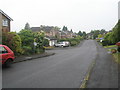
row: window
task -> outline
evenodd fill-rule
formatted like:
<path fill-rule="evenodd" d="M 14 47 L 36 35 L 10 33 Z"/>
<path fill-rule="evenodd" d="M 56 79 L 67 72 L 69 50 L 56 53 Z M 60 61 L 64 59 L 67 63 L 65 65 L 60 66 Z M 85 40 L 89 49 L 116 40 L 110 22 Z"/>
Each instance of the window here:
<path fill-rule="evenodd" d="M 4 53 L 8 53 L 8 52 L 4 47 L 0 47 L 0 54 Z"/>
<path fill-rule="evenodd" d="M 3 21 L 3 26 L 8 26 L 8 21 L 9 20 L 5 19 Z"/>

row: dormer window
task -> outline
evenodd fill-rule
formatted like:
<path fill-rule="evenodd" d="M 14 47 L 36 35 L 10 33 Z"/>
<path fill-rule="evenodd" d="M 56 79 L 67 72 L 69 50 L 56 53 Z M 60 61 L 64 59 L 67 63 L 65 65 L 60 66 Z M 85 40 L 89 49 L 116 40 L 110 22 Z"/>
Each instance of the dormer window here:
<path fill-rule="evenodd" d="M 5 19 L 3 21 L 3 26 L 8 26 L 8 21 L 9 20 Z"/>

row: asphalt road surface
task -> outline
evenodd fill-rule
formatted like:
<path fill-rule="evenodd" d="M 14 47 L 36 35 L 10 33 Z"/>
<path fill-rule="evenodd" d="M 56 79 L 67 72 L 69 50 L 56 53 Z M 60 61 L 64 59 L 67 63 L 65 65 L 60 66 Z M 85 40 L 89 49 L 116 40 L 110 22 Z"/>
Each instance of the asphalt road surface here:
<path fill-rule="evenodd" d="M 82 45 L 75 47 L 71 48 L 59 49 L 53 50 L 49 50 L 49 52 L 55 52 L 56 54 L 52 56 L 41 58 L 23 62 L 12 64 L 12 67 L 8 68 L 3 68 L 2 79 L 2 84 L 3 88 L 79 88 L 91 64 L 95 59 L 97 55 L 98 52 L 96 46 L 95 41 L 91 40 L 85 40 Z"/>

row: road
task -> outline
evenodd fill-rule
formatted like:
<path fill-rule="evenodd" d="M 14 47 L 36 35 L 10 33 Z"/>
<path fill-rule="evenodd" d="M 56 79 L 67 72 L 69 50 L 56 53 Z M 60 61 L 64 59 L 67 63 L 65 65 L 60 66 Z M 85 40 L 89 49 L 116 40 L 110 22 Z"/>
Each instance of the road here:
<path fill-rule="evenodd" d="M 98 54 L 96 46 L 95 41 L 91 40 L 85 40 L 82 45 L 77 47 L 72 48 L 58 49 L 54 50 L 50 50 L 50 52 L 55 52 L 56 54 L 52 56 L 41 58 L 23 62 L 12 64 L 12 67 L 8 68 L 3 68 L 2 78 L 3 80 L 3 88 L 79 88 L 81 85 L 82 81 L 84 78 L 91 64 L 95 59 L 97 55 L 96 56 L 97 52 Z"/>

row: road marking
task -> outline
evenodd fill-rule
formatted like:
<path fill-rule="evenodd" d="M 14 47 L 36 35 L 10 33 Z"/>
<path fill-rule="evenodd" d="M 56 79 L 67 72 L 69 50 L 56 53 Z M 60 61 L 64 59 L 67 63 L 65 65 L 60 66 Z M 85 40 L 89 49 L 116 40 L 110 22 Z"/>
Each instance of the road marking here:
<path fill-rule="evenodd" d="M 88 72 L 85 77 L 84 80 L 83 80 L 81 85 L 80 88 L 86 88 L 87 81 L 89 80 L 91 72 L 92 71 L 95 64 L 96 64 L 96 60 L 98 57 L 98 53 L 99 52 L 97 52 L 96 57 L 88 69 Z M 98 46 L 96 44 L 97 51 L 98 51 Z"/>
<path fill-rule="evenodd" d="M 89 80 L 91 72 L 96 62 L 95 63 L 95 59 L 94 61 L 90 67 L 87 74 L 86 75 L 80 87 L 81 88 L 86 88 L 87 81 Z"/>

